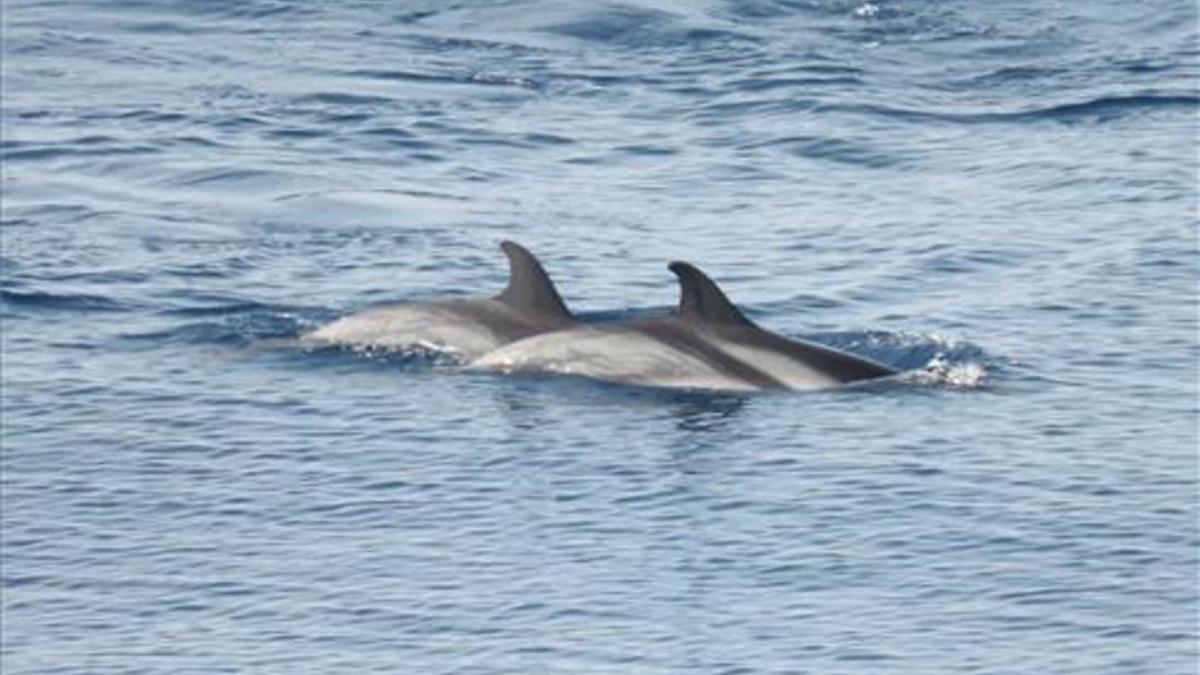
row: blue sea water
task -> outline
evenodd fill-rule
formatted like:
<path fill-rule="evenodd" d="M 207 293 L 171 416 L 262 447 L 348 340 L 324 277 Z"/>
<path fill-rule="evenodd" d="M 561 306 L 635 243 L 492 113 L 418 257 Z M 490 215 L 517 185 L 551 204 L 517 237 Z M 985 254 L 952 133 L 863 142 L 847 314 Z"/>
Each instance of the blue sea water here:
<path fill-rule="evenodd" d="M 382 2 L 298 0 L 6 0 L 3 6 L 2 445 L 2 668 L 4 673 L 1187 673 L 1197 669 L 1197 76 L 1197 6 L 1191 2 L 724 0 L 580 3 L 520 0 Z M 570 304 L 591 320 L 665 311 L 677 298 L 668 260 L 700 264 L 764 327 L 862 353 L 913 373 L 886 386 L 806 394 L 726 395 L 624 388 L 578 380 L 466 373 L 444 358 L 297 348 L 293 338 L 335 317 L 378 304 L 495 293 L 507 276 L 498 241 L 518 239 L 540 255 Z"/>

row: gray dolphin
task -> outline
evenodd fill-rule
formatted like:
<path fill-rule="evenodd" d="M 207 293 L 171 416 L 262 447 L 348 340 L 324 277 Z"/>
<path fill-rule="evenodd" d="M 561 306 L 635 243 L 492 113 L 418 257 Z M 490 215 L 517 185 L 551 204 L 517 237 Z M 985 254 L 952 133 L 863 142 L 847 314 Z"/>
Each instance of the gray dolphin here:
<path fill-rule="evenodd" d="M 711 279 L 691 264 L 676 261 L 668 267 L 679 279 L 681 294 L 678 310 L 672 315 L 611 325 L 582 326 L 546 333 L 510 343 L 477 359 L 471 367 L 509 371 L 534 371 L 578 375 L 611 382 L 672 388 L 737 391 L 773 389 L 814 390 L 893 375 L 897 372 L 879 363 L 816 344 L 787 338 L 761 329 L 746 318 Z"/>
<path fill-rule="evenodd" d="M 510 277 L 506 289 L 493 298 L 459 299 L 382 307 L 344 317 L 303 336 L 302 343 L 315 346 L 335 345 L 362 348 L 397 349 L 418 347 L 448 352 L 468 361 L 508 343 L 540 333 L 567 328 L 573 325 L 573 318 L 539 261 L 525 248 L 511 241 L 504 241 L 499 245 L 509 259 Z"/>

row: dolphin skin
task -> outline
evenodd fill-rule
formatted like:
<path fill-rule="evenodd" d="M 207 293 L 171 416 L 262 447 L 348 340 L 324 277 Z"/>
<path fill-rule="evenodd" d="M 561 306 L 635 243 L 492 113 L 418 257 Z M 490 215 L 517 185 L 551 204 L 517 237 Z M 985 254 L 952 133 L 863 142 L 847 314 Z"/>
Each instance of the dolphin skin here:
<path fill-rule="evenodd" d="M 576 375 L 611 382 L 658 387 L 728 391 L 748 391 L 778 389 L 815 390 L 893 375 L 897 372 L 879 363 L 830 348 L 773 334 L 754 325 L 729 300 L 713 281 L 691 264 L 676 261 L 668 267 L 679 279 L 681 294 L 678 310 L 669 316 L 610 325 L 580 326 L 536 335 L 505 345 L 477 359 L 471 367 L 506 371 L 545 372 Z"/>
<path fill-rule="evenodd" d="M 500 246 L 509 260 L 510 276 L 506 289 L 493 298 L 459 299 L 382 307 L 343 317 L 304 336 L 301 341 L 312 346 L 345 346 L 358 348 L 399 349 L 418 347 L 453 353 L 467 362 L 510 342 L 545 332 L 569 328 L 574 319 L 539 261 L 525 248 L 511 241 L 503 241 Z"/>

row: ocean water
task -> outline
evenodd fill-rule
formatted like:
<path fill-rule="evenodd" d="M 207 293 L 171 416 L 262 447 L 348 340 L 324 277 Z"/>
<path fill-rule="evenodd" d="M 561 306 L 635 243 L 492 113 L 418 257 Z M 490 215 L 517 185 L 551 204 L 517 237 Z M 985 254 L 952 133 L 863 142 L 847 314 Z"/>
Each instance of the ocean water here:
<path fill-rule="evenodd" d="M 1188 673 L 1197 669 L 1197 123 L 1200 106 L 1196 4 L 1189 2 L 722 0 L 580 3 L 521 0 L 386 3 L 283 0 L 6 0 L 3 6 L 2 447 L 2 668 L 5 673 Z M 497 242 L 508 237 L 537 251 L 570 305 L 590 321 L 667 311 L 678 293 L 666 262 L 683 258 L 706 269 L 764 327 L 856 351 L 910 372 L 897 383 L 839 391 L 739 396 L 617 387 L 581 380 L 468 373 L 442 356 L 300 349 L 295 337 L 338 316 L 385 303 L 494 294 L 507 276 Z"/>

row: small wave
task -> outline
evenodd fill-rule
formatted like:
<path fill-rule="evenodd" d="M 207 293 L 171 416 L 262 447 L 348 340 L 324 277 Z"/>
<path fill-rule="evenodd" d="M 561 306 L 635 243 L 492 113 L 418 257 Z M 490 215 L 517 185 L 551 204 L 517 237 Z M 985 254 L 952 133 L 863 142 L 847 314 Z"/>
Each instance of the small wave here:
<path fill-rule="evenodd" d="M 35 310 L 87 312 L 118 312 L 127 309 L 123 304 L 112 299 L 97 295 L 83 294 L 56 294 L 36 291 L 22 292 L 7 290 L 0 290 L 0 303 L 16 307 Z"/>
<path fill-rule="evenodd" d="M 122 334 L 121 339 L 127 341 L 127 346 L 157 348 L 166 343 L 201 345 L 247 346 L 265 340 L 291 339 L 318 324 L 325 316 L 318 311 L 306 308 L 288 308 L 250 303 L 241 303 L 222 307 L 204 308 L 188 308 L 163 312 L 164 316 L 184 316 L 203 317 L 207 320 L 193 321 L 159 330 Z"/>
<path fill-rule="evenodd" d="M 1004 112 L 948 112 L 899 108 L 870 104 L 820 104 L 812 108 L 813 113 L 846 113 L 878 116 L 912 122 L 937 122 L 963 124 L 978 124 L 1047 121 L 1076 124 L 1085 122 L 1102 123 L 1150 111 L 1176 109 L 1200 109 L 1200 96 L 1181 94 L 1111 96 L 1076 102 L 1068 102 L 1055 105 Z"/>
<path fill-rule="evenodd" d="M 591 42 L 605 43 L 620 46 L 633 46 L 641 48 L 670 47 L 692 47 L 735 42 L 758 43 L 762 39 L 746 33 L 706 26 L 689 25 L 674 14 L 659 10 L 640 9 L 627 6 L 612 6 L 607 11 L 594 13 L 584 18 L 558 23 L 543 27 L 542 31 Z"/>
<path fill-rule="evenodd" d="M 872 168 L 884 168 L 902 163 L 900 157 L 860 141 L 841 138 L 831 138 L 807 136 L 796 136 L 778 139 L 750 146 L 754 148 L 781 147 L 799 157 Z"/>
<path fill-rule="evenodd" d="M 170 183 L 181 186 L 201 186 L 213 184 L 240 183 L 248 183 L 260 181 L 266 181 L 277 176 L 275 172 L 237 167 L 217 167 L 217 168 L 197 170 L 186 172 L 170 180 Z"/>
<path fill-rule="evenodd" d="M 615 147 L 615 151 L 622 154 L 638 156 L 667 156 L 679 154 L 679 150 L 675 148 L 661 146 L 642 144 L 632 144 Z"/>
<path fill-rule="evenodd" d="M 260 19 L 269 18 L 282 20 L 286 17 L 297 18 L 316 15 L 318 10 L 300 3 L 296 3 L 284 0 L 207 0 L 201 3 L 191 2 L 184 0 L 169 0 L 165 2 L 152 2 L 148 0 L 124 0 L 114 5 L 117 9 L 134 12 L 148 10 L 159 12 L 172 12 L 182 15 L 203 16 L 213 18 L 238 19 Z"/>
<path fill-rule="evenodd" d="M 549 146 L 554 146 L 571 145 L 577 143 L 573 139 L 553 134 L 536 132 L 534 133 L 529 133 L 524 136 L 524 140 L 534 145 Z"/>
<path fill-rule="evenodd" d="M 399 23 L 406 24 L 413 24 L 418 23 L 424 20 L 438 15 L 439 11 L 435 9 L 429 10 L 417 10 L 408 12 L 394 16 L 394 20 Z"/>
<path fill-rule="evenodd" d="M 265 135 L 266 137 L 282 141 L 299 141 L 330 137 L 332 135 L 328 131 L 308 128 L 283 128 L 269 131 Z"/>
<path fill-rule="evenodd" d="M 91 53 L 97 51 L 95 48 L 108 48 L 114 43 L 110 40 L 101 38 L 95 35 L 83 35 L 57 30 L 46 30 L 39 33 L 37 37 L 27 42 L 14 44 L 11 48 L 13 54 L 24 55 L 31 55 L 43 53 L 53 53 L 60 54 L 65 52 L 80 51 Z"/>
<path fill-rule="evenodd" d="M 150 123 L 176 124 L 189 121 L 189 117 L 181 113 L 173 112 L 166 112 L 155 109 L 136 109 L 109 115 L 101 112 L 91 118 L 96 119 L 104 119 L 108 118 L 120 120 L 133 120 Z"/>
<path fill-rule="evenodd" d="M 367 130 L 359 133 L 365 134 L 380 140 L 389 147 L 403 150 L 416 151 L 430 151 L 439 147 L 436 143 L 418 138 L 413 133 L 398 129 L 381 128 Z M 408 157 L 416 157 L 415 152 Z"/>
<path fill-rule="evenodd" d="M 172 35 L 177 36 L 194 35 L 199 32 L 196 27 L 170 21 L 140 21 L 123 24 L 122 29 L 135 33 L 141 33 L 153 35 Z"/>
<path fill-rule="evenodd" d="M 168 316 L 198 317 L 217 316 L 231 316 L 255 312 L 263 312 L 272 311 L 271 306 L 261 304 L 250 301 L 240 302 L 235 301 L 211 306 L 197 306 L 177 308 L 164 310 L 162 314 Z"/>
<path fill-rule="evenodd" d="M 404 82 L 458 85 L 471 85 L 505 87 L 513 87 L 527 89 L 537 88 L 537 83 L 524 77 L 494 75 L 476 72 L 444 74 L 424 73 L 398 70 L 358 69 L 349 71 L 345 74 L 354 77 L 360 77 L 378 80 Z"/>
<path fill-rule="evenodd" d="M 12 141 L 5 141 L 0 147 L 0 161 L 30 161 L 78 157 L 99 157 L 125 155 L 152 154 L 161 152 L 161 148 L 146 144 L 128 143 L 112 137 L 104 136 L 86 136 L 66 141 L 43 143 Z"/>
<path fill-rule="evenodd" d="M 1005 66 L 985 73 L 973 75 L 966 78 L 954 79 L 945 83 L 945 88 L 951 90 L 973 89 L 981 87 L 989 87 L 1000 86 L 1012 83 L 1025 86 L 1034 81 L 1060 76 L 1067 72 L 1062 68 L 1021 65 L 1019 66 Z"/>
<path fill-rule="evenodd" d="M 1015 113 L 1014 116 L 1020 118 L 1041 118 L 1065 121 L 1078 121 L 1084 118 L 1091 118 L 1097 121 L 1104 121 L 1140 111 L 1179 108 L 1195 110 L 1200 108 L 1200 96 L 1180 95 L 1135 95 L 1103 97 L 1087 101 L 1061 104 L 1054 106 Z"/>
<path fill-rule="evenodd" d="M 153 348 L 157 348 L 169 343 L 196 345 L 245 345 L 255 338 L 253 334 L 224 322 L 195 323 L 164 330 L 122 334 L 120 338 L 134 344 L 143 343 Z"/>
<path fill-rule="evenodd" d="M 341 92 L 318 92 L 297 97 L 294 102 L 305 104 L 339 105 L 350 106 L 378 105 L 391 103 L 395 100 L 386 96 L 353 94 Z"/>
<path fill-rule="evenodd" d="M 165 139 L 165 143 L 172 145 L 187 147 L 218 148 L 223 148 L 228 146 L 224 143 L 206 137 L 195 135 L 181 135 L 169 139 Z"/>
<path fill-rule="evenodd" d="M 844 89 L 866 85 L 866 81 L 859 77 L 844 75 L 827 77 L 751 77 L 734 82 L 730 87 L 743 92 L 765 92 L 777 89 L 798 89 L 809 91 L 815 88 L 826 87 L 832 87 L 840 91 Z"/>
<path fill-rule="evenodd" d="M 390 140 L 409 141 L 416 139 L 416 134 L 408 130 L 395 127 L 376 127 L 362 130 L 357 133 Z"/>

